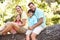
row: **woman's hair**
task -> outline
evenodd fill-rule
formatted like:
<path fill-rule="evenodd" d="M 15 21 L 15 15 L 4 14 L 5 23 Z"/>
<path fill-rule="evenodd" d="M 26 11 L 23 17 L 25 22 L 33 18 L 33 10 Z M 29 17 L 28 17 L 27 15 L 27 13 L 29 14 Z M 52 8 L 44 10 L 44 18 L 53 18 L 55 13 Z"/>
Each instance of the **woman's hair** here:
<path fill-rule="evenodd" d="M 22 7 L 18 5 L 15 7 L 18 7 L 22 9 L 20 10 L 23 10 Z"/>
<path fill-rule="evenodd" d="M 20 8 L 22 7 L 18 5 L 15 7 L 20 7 Z"/>

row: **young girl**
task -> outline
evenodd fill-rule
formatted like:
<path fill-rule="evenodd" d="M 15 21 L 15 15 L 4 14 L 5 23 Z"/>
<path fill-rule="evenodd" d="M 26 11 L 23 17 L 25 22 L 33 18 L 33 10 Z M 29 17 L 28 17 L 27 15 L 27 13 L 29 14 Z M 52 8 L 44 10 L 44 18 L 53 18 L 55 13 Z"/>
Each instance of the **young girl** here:
<path fill-rule="evenodd" d="M 17 25 L 22 25 L 21 16 L 19 15 L 17 15 L 15 22 Z"/>
<path fill-rule="evenodd" d="M 19 15 L 17 15 L 16 20 L 13 22 L 15 23 L 19 26 L 22 25 L 21 16 Z M 11 31 L 12 34 L 15 34 L 16 32 L 17 31 L 13 28 Z"/>

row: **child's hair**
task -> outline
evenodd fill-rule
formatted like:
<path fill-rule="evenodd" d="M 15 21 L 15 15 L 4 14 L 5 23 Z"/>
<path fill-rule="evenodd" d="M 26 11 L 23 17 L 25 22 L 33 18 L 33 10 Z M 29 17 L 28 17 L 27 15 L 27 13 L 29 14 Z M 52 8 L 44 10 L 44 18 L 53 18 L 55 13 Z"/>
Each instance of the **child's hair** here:
<path fill-rule="evenodd" d="M 34 10 L 33 12 L 30 8 L 27 13 L 29 14 L 29 12 L 33 13 L 34 16 Z"/>
<path fill-rule="evenodd" d="M 34 13 L 34 10 L 33 12 L 30 8 L 27 13 L 31 12 Z"/>
<path fill-rule="evenodd" d="M 20 20 L 18 21 L 22 23 L 22 21 Z M 14 21 L 17 22 L 17 20 Z"/>
<path fill-rule="evenodd" d="M 21 19 L 21 15 L 18 15 L 15 17 L 20 16 Z M 22 21 L 20 20 L 18 21 L 22 23 Z M 17 19 L 14 21 L 17 22 Z"/>

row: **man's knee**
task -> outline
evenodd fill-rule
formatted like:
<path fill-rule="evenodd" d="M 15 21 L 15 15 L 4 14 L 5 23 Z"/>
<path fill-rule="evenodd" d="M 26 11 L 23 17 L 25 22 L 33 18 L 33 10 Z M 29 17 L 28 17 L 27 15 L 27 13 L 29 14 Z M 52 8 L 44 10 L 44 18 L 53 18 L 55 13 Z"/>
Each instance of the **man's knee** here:
<path fill-rule="evenodd" d="M 36 37 L 36 35 L 37 34 L 33 33 L 31 34 L 31 38 Z"/>

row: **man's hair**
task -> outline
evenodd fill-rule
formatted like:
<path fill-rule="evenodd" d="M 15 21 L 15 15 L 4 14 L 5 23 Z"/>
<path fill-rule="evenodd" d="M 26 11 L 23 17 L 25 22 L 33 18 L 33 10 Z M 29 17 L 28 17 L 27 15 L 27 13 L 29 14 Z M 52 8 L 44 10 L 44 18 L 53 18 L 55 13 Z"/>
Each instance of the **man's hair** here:
<path fill-rule="evenodd" d="M 33 4 L 35 3 L 31 2 L 27 5 L 30 6 L 30 4 L 31 4 L 35 5 Z"/>

